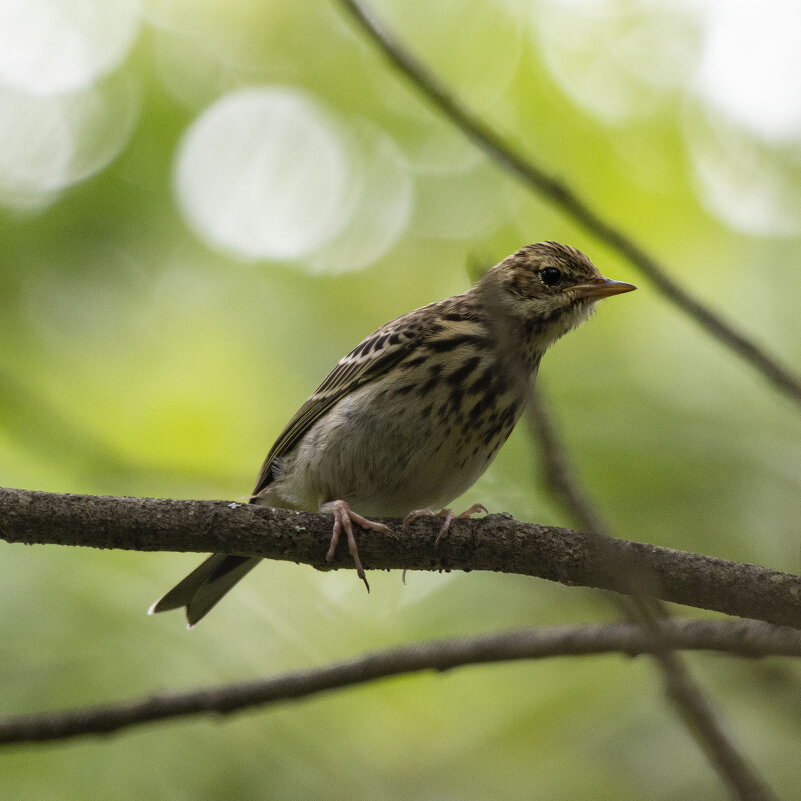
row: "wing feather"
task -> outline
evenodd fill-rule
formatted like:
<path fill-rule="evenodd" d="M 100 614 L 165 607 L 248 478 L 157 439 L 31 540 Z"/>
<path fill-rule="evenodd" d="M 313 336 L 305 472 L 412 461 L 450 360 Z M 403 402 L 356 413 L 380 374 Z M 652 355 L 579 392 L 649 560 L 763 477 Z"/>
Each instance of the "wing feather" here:
<path fill-rule="evenodd" d="M 272 469 L 277 459 L 290 452 L 307 431 L 341 399 L 355 389 L 378 378 L 407 355 L 416 345 L 423 335 L 425 319 L 431 315 L 426 314 L 430 307 L 425 307 L 402 316 L 382 326 L 355 347 L 349 354 L 342 358 L 311 396 L 300 408 L 283 430 L 272 447 L 263 464 L 253 491 L 253 497 L 263 491 L 273 480 Z"/>

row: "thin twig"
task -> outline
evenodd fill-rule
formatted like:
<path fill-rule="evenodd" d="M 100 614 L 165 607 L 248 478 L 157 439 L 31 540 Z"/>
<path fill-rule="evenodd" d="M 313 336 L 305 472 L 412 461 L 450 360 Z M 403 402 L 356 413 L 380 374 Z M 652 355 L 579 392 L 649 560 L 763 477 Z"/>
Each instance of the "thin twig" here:
<path fill-rule="evenodd" d="M 778 797 L 741 752 L 726 731 L 710 701 L 668 639 L 663 636 L 668 609 L 653 597 L 658 594 L 653 574 L 642 574 L 629 557 L 610 548 L 609 528 L 587 496 L 576 473 L 570 464 L 567 452 L 556 432 L 540 388 L 535 386 L 532 390 L 529 406 L 529 419 L 541 450 L 546 476 L 554 493 L 561 499 L 576 521 L 589 535 L 603 565 L 623 578 L 623 583 L 630 587 L 631 597 L 617 597 L 618 605 L 627 617 L 637 622 L 651 646 L 650 650 L 661 669 L 666 691 L 689 730 L 703 749 L 734 797 L 743 801 L 769 801 Z"/>
<path fill-rule="evenodd" d="M 571 585 L 656 595 L 664 600 L 801 629 L 801 577 L 755 566 L 633 541 L 610 539 L 605 542 L 610 556 L 601 558 L 589 535 L 569 529 L 519 522 L 506 515 L 494 514 L 482 519 L 455 519 L 437 548 L 433 547 L 441 521 L 422 517 L 404 528 L 401 520 L 384 519 L 395 534 L 355 529 L 362 561 L 367 569 L 454 570 L 482 570 L 534 576 Z M 55 494 L 13 489 L 0 489 L 0 540 L 29 544 L 53 544 L 146 551 L 221 552 L 303 563 L 322 570 L 354 567 L 346 548 L 337 552 L 331 564 L 324 559 L 330 540 L 330 518 L 325 515 L 226 502 Z M 633 575 L 653 579 L 634 584 L 615 567 L 620 561 L 634 565 Z"/>
<path fill-rule="evenodd" d="M 0 744 L 44 742 L 86 735 L 108 734 L 125 728 L 163 720 L 208 714 L 228 714 L 284 701 L 294 700 L 337 689 L 360 685 L 383 678 L 427 670 L 443 671 L 466 665 L 565 656 L 597 655 L 617 652 L 630 656 L 652 652 L 652 640 L 640 627 L 629 623 L 554 626 L 403 645 L 323 667 L 250 682 L 194 690 L 71 710 L 0 718 Z M 689 620 L 674 621 L 660 623 L 660 635 L 671 648 L 727 653 L 742 657 L 801 656 L 801 633 L 760 623 Z"/>
<path fill-rule="evenodd" d="M 471 112 L 462 104 L 376 20 L 363 4 L 353 0 L 339 0 L 340 4 L 379 47 L 390 62 L 460 130 L 495 161 L 572 218 L 600 240 L 618 252 L 641 272 L 673 303 L 719 340 L 758 370 L 774 387 L 801 405 L 801 379 L 781 364 L 763 348 L 722 318 L 680 285 L 659 262 L 622 231 L 604 219 L 566 183 L 554 177 L 530 158 L 518 154 L 500 134 Z"/>

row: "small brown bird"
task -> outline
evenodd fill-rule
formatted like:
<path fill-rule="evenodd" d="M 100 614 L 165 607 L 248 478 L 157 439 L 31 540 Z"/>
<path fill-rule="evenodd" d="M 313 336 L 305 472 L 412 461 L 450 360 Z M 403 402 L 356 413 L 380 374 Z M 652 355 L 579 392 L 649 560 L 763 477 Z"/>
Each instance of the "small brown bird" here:
<path fill-rule="evenodd" d="M 331 512 L 334 518 L 332 541 L 326 558 L 331 559 L 344 529 L 359 576 L 366 581 L 353 534 L 353 522 L 364 528 L 388 531 L 387 527 L 361 515 L 390 517 L 429 514 L 461 495 L 484 473 L 520 417 L 541 358 L 550 345 L 590 316 L 597 300 L 636 289 L 630 284 L 605 278 L 582 252 L 554 242 L 527 245 L 496 265 L 467 292 L 421 307 L 381 326 L 343 358 L 288 423 L 267 455 L 251 497 L 251 502 L 269 506 Z M 190 627 L 196 623 L 261 559 L 215 553 L 151 607 L 150 613 L 185 607 Z M 443 508 L 443 534 L 454 513 Z M 463 515 L 484 509 L 478 504 Z"/>

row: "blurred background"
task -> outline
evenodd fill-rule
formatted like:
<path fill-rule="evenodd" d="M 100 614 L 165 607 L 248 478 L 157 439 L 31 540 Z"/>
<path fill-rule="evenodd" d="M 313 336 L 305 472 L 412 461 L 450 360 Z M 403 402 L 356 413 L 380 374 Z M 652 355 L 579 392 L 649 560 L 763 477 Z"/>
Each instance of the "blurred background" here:
<path fill-rule="evenodd" d="M 484 157 L 392 71 L 335 2 L 271 0 L 2 0 L 0 12 L 0 485 L 57 492 L 236 499 L 248 494 L 272 439 L 338 359 L 381 322 L 467 287 L 481 270 L 528 242 L 555 238 L 583 249 L 605 275 L 639 284 L 639 292 L 602 304 L 597 315 L 547 354 L 540 376 L 582 475 L 619 536 L 799 572 L 801 414 L 757 374 L 664 301 L 629 265 Z M 370 1 L 375 14 L 472 109 L 666 263 L 682 283 L 797 372 L 801 369 L 801 9 L 792 1 L 750 4 L 711 0 Z M 296 798 L 723 799 L 722 786 L 663 698 L 658 675 L 649 661 L 612 656 L 484 667 L 399 679 L 231 719 L 152 725 L 108 738 L 9 750 L 1 755 L 0 796 L 18 801 Z M 413 640 L 522 626 L 613 619 L 599 595 L 523 577 L 463 574 L 372 573 L 369 597 L 351 570 L 322 575 L 304 566 L 264 563 L 191 633 L 178 613 L 148 618 L 146 608 L 199 561 L 198 556 L 0 545 L 1 714 L 42 711 L 281 673 Z M 800 669 L 788 660 L 743 661 L 707 655 L 690 660 L 739 742 L 784 798 L 799 797 Z M 523 425 L 464 501 L 545 524 L 569 522 L 547 495 Z"/>

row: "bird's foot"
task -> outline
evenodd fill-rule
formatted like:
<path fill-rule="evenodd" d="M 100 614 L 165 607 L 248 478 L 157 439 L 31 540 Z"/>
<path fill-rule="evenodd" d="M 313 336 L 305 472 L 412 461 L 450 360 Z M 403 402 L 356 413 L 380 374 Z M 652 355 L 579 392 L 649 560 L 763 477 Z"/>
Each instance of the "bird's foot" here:
<path fill-rule="evenodd" d="M 424 516 L 435 516 L 445 518 L 435 541 L 435 549 L 439 542 L 447 533 L 451 523 L 454 518 L 469 518 L 473 513 L 481 512 L 488 513 L 488 510 L 481 504 L 472 504 L 470 508 L 459 514 L 455 515 L 452 509 L 443 509 L 439 512 L 435 512 L 430 508 L 420 509 L 411 511 L 406 517 L 403 522 L 404 526 L 419 517 Z"/>
<path fill-rule="evenodd" d="M 320 506 L 320 512 L 332 512 L 334 516 L 334 526 L 330 546 L 326 556 L 327 561 L 332 562 L 343 528 L 347 537 L 348 547 L 359 577 L 364 583 L 368 592 L 370 588 L 362 565 L 353 531 L 353 522 L 363 528 L 377 530 L 387 534 L 392 534 L 391 529 L 385 525 L 368 519 L 354 512 L 346 501 L 338 500 L 325 503 Z"/>

